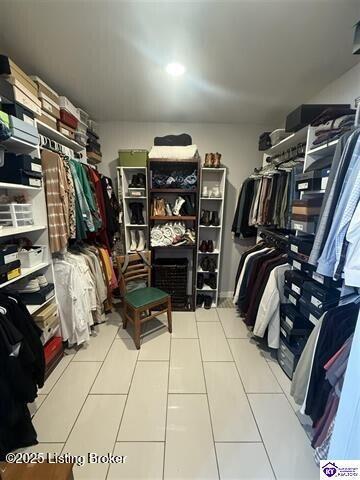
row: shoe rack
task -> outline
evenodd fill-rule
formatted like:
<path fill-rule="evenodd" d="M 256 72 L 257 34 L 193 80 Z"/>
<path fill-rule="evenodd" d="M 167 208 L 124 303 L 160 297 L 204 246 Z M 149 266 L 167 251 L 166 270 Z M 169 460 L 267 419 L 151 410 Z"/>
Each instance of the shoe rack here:
<path fill-rule="evenodd" d="M 194 311 L 196 306 L 196 280 L 197 240 L 196 236 L 198 231 L 200 188 L 200 164 L 199 157 L 195 157 L 190 160 L 181 160 L 177 161 L 169 160 L 153 160 L 149 159 L 148 164 L 149 192 L 148 212 L 149 224 L 149 241 L 153 264 L 157 259 L 164 258 L 188 258 L 188 273 L 187 290 L 188 304 L 186 308 L 180 310 L 190 310 Z M 151 246 L 151 229 L 158 225 L 165 224 L 168 222 L 180 222 L 184 224 L 186 228 L 193 229 L 195 234 L 195 241 L 191 243 L 163 246 Z M 195 210 L 194 215 L 169 215 L 170 211 L 164 215 L 153 215 L 152 206 L 154 200 L 161 198 L 173 206 L 176 205 L 176 198 L 185 196 L 190 198 Z M 154 177 L 159 172 L 170 175 L 175 170 L 190 173 L 196 171 L 197 180 L 195 185 L 190 188 L 172 188 L 167 185 L 161 186 L 155 184 Z"/>
<path fill-rule="evenodd" d="M 201 172 L 200 203 L 199 214 L 197 256 L 197 280 L 196 284 L 197 300 L 199 295 L 207 296 L 212 298 L 211 307 L 217 307 L 219 295 L 219 283 L 221 267 L 222 238 L 223 232 L 224 210 L 224 205 L 226 186 L 226 168 L 202 167 Z M 210 272 L 201 266 L 209 267 L 210 264 Z M 216 287 L 214 284 L 214 279 L 216 279 Z M 210 247 L 205 249 L 205 244 Z M 208 262 L 204 261 L 207 257 Z M 202 308 L 205 302 L 202 302 Z M 204 278 L 204 282 L 200 281 Z"/>
<path fill-rule="evenodd" d="M 121 197 L 123 210 L 122 220 L 124 228 L 124 235 L 125 251 L 129 253 L 138 250 L 145 250 L 148 246 L 149 233 L 148 210 L 148 188 L 147 167 L 117 167 L 119 199 Z M 140 182 L 137 180 L 139 173 L 146 182 Z"/>

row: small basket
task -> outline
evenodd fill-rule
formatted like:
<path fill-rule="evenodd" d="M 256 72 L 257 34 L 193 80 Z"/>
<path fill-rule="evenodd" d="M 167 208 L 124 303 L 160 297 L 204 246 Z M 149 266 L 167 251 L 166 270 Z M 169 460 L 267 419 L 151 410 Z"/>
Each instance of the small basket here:
<path fill-rule="evenodd" d="M 40 264 L 44 262 L 45 252 L 46 246 L 33 246 L 29 247 L 24 247 L 22 250 L 18 252 L 18 257 L 21 263 L 21 267 L 26 268 L 30 268 Z"/>
<path fill-rule="evenodd" d="M 162 259 L 157 259 L 153 266 L 153 285 L 171 295 L 172 308 L 185 308 L 187 305 L 187 288 L 188 266 L 188 260 L 185 258 L 173 259 L 166 258 Z"/>
<path fill-rule="evenodd" d="M 32 204 L 20 204 L 13 203 L 9 204 L 0 204 L 0 226 L 18 227 L 32 225 L 34 224 L 33 217 L 32 208 Z"/>

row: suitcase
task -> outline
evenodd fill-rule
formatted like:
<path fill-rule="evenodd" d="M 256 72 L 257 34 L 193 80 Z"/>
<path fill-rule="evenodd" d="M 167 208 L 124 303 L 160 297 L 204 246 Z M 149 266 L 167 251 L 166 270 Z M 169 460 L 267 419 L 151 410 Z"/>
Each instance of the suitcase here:
<path fill-rule="evenodd" d="M 66 109 L 61 108 L 60 111 L 60 119 L 62 123 L 76 130 L 78 125 L 78 121 L 76 117 L 75 117 L 70 113 L 65 110 Z"/>

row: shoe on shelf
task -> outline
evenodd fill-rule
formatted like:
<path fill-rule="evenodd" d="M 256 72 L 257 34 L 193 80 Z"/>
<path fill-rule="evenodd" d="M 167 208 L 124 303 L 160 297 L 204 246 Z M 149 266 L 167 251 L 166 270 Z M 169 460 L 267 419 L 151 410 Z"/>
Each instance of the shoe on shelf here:
<path fill-rule="evenodd" d="M 212 253 L 214 250 L 214 242 L 211 240 L 210 239 L 207 243 L 207 250 L 205 250 L 209 253 Z"/>
<path fill-rule="evenodd" d="M 200 243 L 199 250 L 203 253 L 209 252 L 208 251 L 208 242 L 206 240 L 202 240 L 201 245 Z"/>
<path fill-rule="evenodd" d="M 204 298 L 204 308 L 206 309 L 210 309 L 212 307 L 212 303 L 213 299 L 212 296 L 208 295 L 205 295 Z"/>
<path fill-rule="evenodd" d="M 193 203 L 190 195 L 186 195 L 185 197 L 184 195 L 185 200 L 185 204 L 184 206 L 186 211 L 186 215 L 190 215 L 191 216 L 195 215 L 196 212 L 194 203 Z"/>
<path fill-rule="evenodd" d="M 212 166 L 212 153 L 206 153 L 205 155 L 204 168 L 211 168 Z"/>
<path fill-rule="evenodd" d="M 223 156 L 219 153 L 217 151 L 214 155 L 213 153 L 213 162 L 212 166 L 215 168 L 220 168 L 221 164 L 221 156 Z"/>
<path fill-rule="evenodd" d="M 45 276 L 41 274 L 36 277 L 37 282 L 38 281 L 40 288 L 42 288 L 48 286 L 48 282 Z"/>
<path fill-rule="evenodd" d="M 207 186 L 205 185 L 204 184 L 202 191 L 202 197 L 208 197 L 209 195 L 209 190 Z"/>
<path fill-rule="evenodd" d="M 218 186 L 213 187 L 211 191 L 211 196 L 214 198 L 221 198 L 221 193 L 220 186 L 216 185 Z"/>
<path fill-rule="evenodd" d="M 216 262 L 213 258 L 209 258 L 208 267 L 208 271 L 212 273 L 214 273 L 216 270 L 217 266 Z"/>
<path fill-rule="evenodd" d="M 200 220 L 200 224 L 204 226 L 209 226 L 210 224 L 210 211 L 206 210 L 203 210 L 201 216 Z"/>
<path fill-rule="evenodd" d="M 139 188 L 139 185 L 138 174 L 134 174 L 132 177 L 131 181 L 129 185 L 129 188 Z"/>
<path fill-rule="evenodd" d="M 37 278 L 29 279 L 25 278 L 25 279 L 19 281 L 14 284 L 11 285 L 7 288 L 15 293 L 35 293 L 39 291 L 40 291 L 40 287 L 39 282 Z"/>
<path fill-rule="evenodd" d="M 133 224 L 137 224 L 137 203 L 129 203 L 129 207 L 131 211 L 130 223 Z"/>
<path fill-rule="evenodd" d="M 202 294 L 197 294 L 196 301 L 196 306 L 199 308 L 201 308 L 204 302 L 205 298 L 206 297 Z"/>
<path fill-rule="evenodd" d="M 220 224 L 219 216 L 217 211 L 213 211 L 211 212 L 210 225 L 215 226 L 219 226 Z"/>
<path fill-rule="evenodd" d="M 137 230 L 130 230 L 130 236 L 131 240 L 130 249 L 131 252 L 135 252 L 137 249 L 136 231 Z"/>
<path fill-rule="evenodd" d="M 137 224 L 139 225 L 143 225 L 145 222 L 143 215 L 143 204 L 141 203 L 136 203 L 137 219 Z"/>
<path fill-rule="evenodd" d="M 137 188 L 146 188 L 146 178 L 145 174 L 141 173 L 138 173 L 137 176 Z"/>
<path fill-rule="evenodd" d="M 139 241 L 136 247 L 136 251 L 141 251 L 145 250 L 145 235 L 143 230 L 138 230 L 137 233 L 138 233 Z"/>
<path fill-rule="evenodd" d="M 173 215 L 178 216 L 180 216 L 180 211 L 182 207 L 185 202 L 185 199 L 182 197 L 180 196 L 176 198 L 175 204 L 173 210 Z"/>
<path fill-rule="evenodd" d="M 168 216 L 172 216 L 172 209 L 169 203 L 167 201 L 165 205 L 166 215 Z"/>
<path fill-rule="evenodd" d="M 209 258 L 210 257 L 206 256 L 201 260 L 200 265 L 201 269 L 204 271 L 209 271 Z"/>
<path fill-rule="evenodd" d="M 215 290 L 217 287 L 217 278 L 215 273 L 210 273 L 208 277 L 204 279 L 204 283 L 212 289 Z"/>
<path fill-rule="evenodd" d="M 198 289 L 202 289 L 204 286 L 204 274 L 202 273 L 198 273 L 197 278 L 197 287 Z"/>
<path fill-rule="evenodd" d="M 165 200 L 162 198 L 155 198 L 153 201 L 153 206 L 152 208 L 153 216 L 166 216 L 166 209 Z"/>

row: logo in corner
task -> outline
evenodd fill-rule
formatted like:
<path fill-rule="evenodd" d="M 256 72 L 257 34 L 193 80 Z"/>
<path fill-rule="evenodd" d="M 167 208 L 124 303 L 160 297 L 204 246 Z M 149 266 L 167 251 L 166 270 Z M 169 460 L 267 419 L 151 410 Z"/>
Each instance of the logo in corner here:
<path fill-rule="evenodd" d="M 336 463 L 328 462 L 327 464 L 322 467 L 322 470 L 325 475 L 329 478 L 330 478 L 337 474 L 338 468 L 335 464 Z"/>

